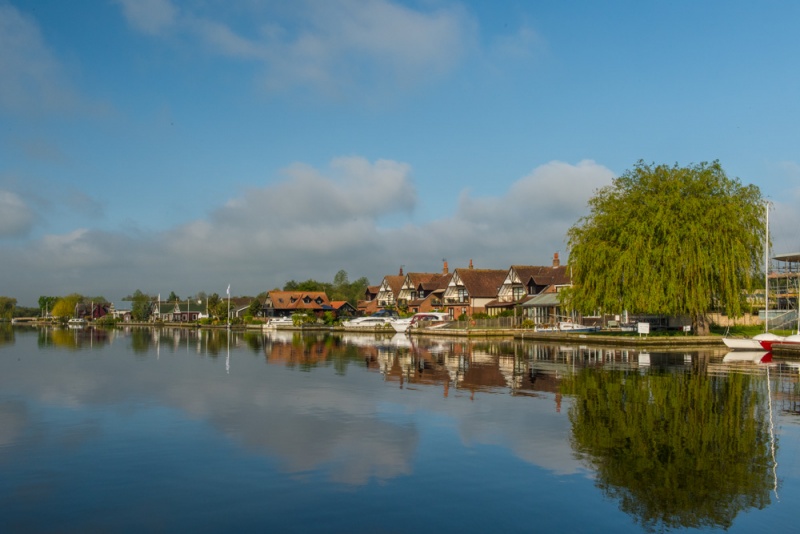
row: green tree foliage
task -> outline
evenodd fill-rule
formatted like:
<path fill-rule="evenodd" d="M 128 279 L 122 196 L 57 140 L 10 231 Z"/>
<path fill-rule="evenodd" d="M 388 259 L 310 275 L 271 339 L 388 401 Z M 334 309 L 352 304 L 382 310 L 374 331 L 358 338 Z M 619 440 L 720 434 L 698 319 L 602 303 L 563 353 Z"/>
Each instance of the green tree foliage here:
<path fill-rule="evenodd" d="M 49 314 L 53 307 L 58 297 L 52 296 L 40 296 L 38 300 L 38 304 L 42 315 Z"/>
<path fill-rule="evenodd" d="M 12 319 L 13 313 L 17 303 L 17 299 L 15 298 L 4 296 L 0 296 L 0 318 L 8 320 Z"/>
<path fill-rule="evenodd" d="M 259 316 L 262 310 L 262 302 L 264 301 L 258 298 L 254 298 L 251 302 L 248 308 L 248 313 L 251 317 L 255 317 Z"/>
<path fill-rule="evenodd" d="M 580 220 L 568 231 L 569 261 L 574 286 L 566 293 L 566 305 L 585 313 L 597 311 L 644 313 L 691 316 L 697 334 L 707 333 L 706 313 L 714 309 L 721 309 L 733 316 L 742 315 L 742 291 L 751 288 L 753 278 L 761 268 L 765 230 L 765 209 L 759 188 L 753 185 L 743 186 L 738 179 L 729 179 L 717 161 L 687 167 L 651 166 L 640 161 L 636 166 L 597 192 L 589 202 L 590 214 Z"/>
<path fill-rule="evenodd" d="M 167 302 L 175 302 L 180 300 L 179 296 L 173 291 L 172 290 L 167 298 Z"/>
<path fill-rule="evenodd" d="M 227 320 L 227 300 L 222 298 L 216 293 L 212 293 L 208 298 L 207 304 L 209 316 L 217 319 L 221 318 Z"/>
<path fill-rule="evenodd" d="M 76 312 L 76 307 L 84 300 L 82 296 L 78 294 L 71 294 L 66 296 L 58 298 L 54 304 L 51 312 L 51 316 L 63 319 L 67 319 L 73 317 Z"/>
<path fill-rule="evenodd" d="M 769 417 L 766 384 L 764 378 L 732 373 L 726 377 L 687 373 L 653 372 L 643 375 L 637 372 L 585 370 L 562 381 L 562 392 L 575 397 L 568 413 L 572 426 L 572 448 L 597 473 L 596 484 L 608 497 L 618 500 L 621 508 L 648 530 L 680 528 L 729 528 L 738 513 L 754 508 L 762 509 L 770 503 L 770 490 L 775 487 L 770 452 Z"/>
<path fill-rule="evenodd" d="M 297 282 L 293 280 L 286 283 L 284 287 L 284 291 L 307 291 L 311 292 L 320 291 L 325 291 L 330 285 L 310 279 L 303 282 Z"/>
<path fill-rule="evenodd" d="M 133 321 L 146 321 L 149 319 L 152 312 L 152 304 L 155 299 L 151 296 L 144 293 L 141 290 L 137 289 L 132 296 L 125 299 L 132 301 L 131 314 Z"/>
<path fill-rule="evenodd" d="M 13 317 L 34 317 L 38 316 L 39 312 L 39 307 L 31 307 L 21 306 L 17 305 L 13 311 Z"/>

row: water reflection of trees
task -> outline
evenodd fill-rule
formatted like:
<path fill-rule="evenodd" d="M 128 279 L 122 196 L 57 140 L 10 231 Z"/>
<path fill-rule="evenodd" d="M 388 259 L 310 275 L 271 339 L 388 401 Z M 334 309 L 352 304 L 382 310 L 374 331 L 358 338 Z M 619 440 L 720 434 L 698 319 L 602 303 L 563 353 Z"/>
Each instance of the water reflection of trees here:
<path fill-rule="evenodd" d="M 10 323 L 0 323 L 0 346 L 13 344 L 15 339 L 14 336 L 14 329 Z"/>
<path fill-rule="evenodd" d="M 98 349 L 110 342 L 111 335 L 109 331 L 99 328 L 72 328 L 52 327 L 49 326 L 38 328 L 38 347 L 43 348 L 54 347 L 63 349 L 74 350 L 79 350 Z"/>
<path fill-rule="evenodd" d="M 575 397 L 569 413 L 573 431 L 572 447 L 596 472 L 598 486 L 609 496 L 619 501 L 622 510 L 630 514 L 647 529 L 685 527 L 730 527 L 737 514 L 750 508 L 764 508 L 770 501 L 769 493 L 774 486 L 770 441 L 767 385 L 764 378 L 733 373 L 725 377 L 692 373 L 604 371 L 585 369 L 563 380 L 563 392 Z"/>

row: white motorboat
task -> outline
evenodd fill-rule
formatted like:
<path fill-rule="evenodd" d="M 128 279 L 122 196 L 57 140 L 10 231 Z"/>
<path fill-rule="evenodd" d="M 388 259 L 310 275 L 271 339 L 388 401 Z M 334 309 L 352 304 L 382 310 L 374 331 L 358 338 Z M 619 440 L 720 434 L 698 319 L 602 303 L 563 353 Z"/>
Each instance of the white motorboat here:
<path fill-rule="evenodd" d="M 268 319 L 264 326 L 264 329 L 273 329 L 277 328 L 281 326 L 293 326 L 294 324 L 292 317 L 273 317 Z"/>
<path fill-rule="evenodd" d="M 451 320 L 448 313 L 434 312 L 421 312 L 409 317 L 392 321 L 391 324 L 395 331 L 399 333 L 407 333 L 409 329 L 420 327 L 425 327 L 434 325 L 438 323 L 447 322 Z"/>
<path fill-rule="evenodd" d="M 371 330 L 384 328 L 388 328 L 391 322 L 399 319 L 397 312 L 390 310 L 381 310 L 367 317 L 359 317 L 343 322 L 342 325 L 345 330 Z"/>
<path fill-rule="evenodd" d="M 597 326 L 587 326 L 569 321 L 561 321 L 552 326 L 537 327 L 535 330 L 538 332 L 559 332 L 570 333 L 593 332 L 599 331 Z"/>
<path fill-rule="evenodd" d="M 68 320 L 68 326 L 72 328 L 82 328 L 88 325 L 87 321 L 83 318 L 73 318 Z"/>

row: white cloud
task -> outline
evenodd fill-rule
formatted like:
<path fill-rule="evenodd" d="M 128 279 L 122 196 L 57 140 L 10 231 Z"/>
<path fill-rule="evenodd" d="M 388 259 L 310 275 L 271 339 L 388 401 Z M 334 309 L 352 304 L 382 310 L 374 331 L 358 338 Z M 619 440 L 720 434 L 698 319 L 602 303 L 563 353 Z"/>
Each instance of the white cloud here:
<path fill-rule="evenodd" d="M 117 0 L 122 6 L 124 15 L 131 26 L 143 32 L 151 34 L 157 34 L 162 32 L 173 24 L 176 18 L 177 13 L 176 9 L 169 0 Z"/>
<path fill-rule="evenodd" d="M 476 40 L 476 23 L 464 10 L 456 6 L 441 6 L 435 9 L 419 10 L 384 0 L 353 1 L 349 0 L 296 2 L 291 9 L 260 10 L 254 9 L 246 21 L 233 22 L 185 7 L 180 13 L 166 0 L 120 0 L 126 18 L 132 27 L 149 34 L 158 34 L 168 28 L 187 38 L 196 38 L 211 52 L 224 56 L 257 63 L 263 67 L 263 86 L 269 90 L 280 91 L 301 87 L 340 97 L 355 91 L 360 99 L 367 97 L 378 87 L 385 91 L 412 87 L 426 83 L 452 70 Z"/>
<path fill-rule="evenodd" d="M 0 238 L 7 237 L 20 237 L 26 235 L 31 229 L 35 221 L 35 217 L 33 212 L 20 196 L 10 191 L 0 190 Z"/>
<path fill-rule="evenodd" d="M 511 185 L 508 192 L 500 197 L 474 198 L 463 192 L 453 220 L 441 222 L 435 226 L 448 238 L 440 237 L 437 241 L 441 243 L 460 243 L 459 256 L 478 259 L 483 267 L 494 267 L 492 257 L 507 257 L 510 263 L 525 263 L 544 260 L 543 255 L 551 256 L 555 251 L 564 250 L 564 238 L 569 227 L 585 214 L 587 202 L 596 189 L 610 183 L 615 174 L 609 169 L 590 160 L 585 160 L 575 165 L 554 161 L 541 166 Z M 515 255 L 511 253 L 516 247 L 520 251 Z"/>
<path fill-rule="evenodd" d="M 0 4 L 0 74 L 0 110 L 18 113 L 38 113 L 68 109 L 76 104 L 76 97 L 64 79 L 61 65 L 46 45 L 37 24 L 10 5 Z"/>
<path fill-rule="evenodd" d="M 464 191 L 456 213 L 437 220 L 415 224 L 409 221 L 397 227 L 380 227 L 384 217 L 412 212 L 418 199 L 409 164 L 386 160 L 371 162 L 359 157 L 337 158 L 324 170 L 297 163 L 285 171 L 284 181 L 245 192 L 242 196 L 229 200 L 206 217 L 157 234 L 132 237 L 117 232 L 80 230 L 43 237 L 27 253 L 14 255 L 12 268 L 30 278 L 30 297 L 44 293 L 34 284 L 57 281 L 62 286 L 49 292 L 64 295 L 74 291 L 103 295 L 112 299 L 139 289 L 156 292 L 174 290 L 182 294 L 213 290 L 231 281 L 235 293 L 253 294 L 282 285 L 289 280 L 331 280 L 337 271 L 344 268 L 353 279 L 366 275 L 375 284 L 384 274 L 395 273 L 401 264 L 414 271 L 440 271 L 442 258 L 447 258 L 452 268 L 465 267 L 472 258 L 476 267 L 505 269 L 512 264 L 547 264 L 555 251 L 564 250 L 564 236 L 569 226 L 585 213 L 586 203 L 596 188 L 610 183 L 613 174 L 607 168 L 587 160 L 574 165 L 556 161 L 541 166 L 513 184 L 505 194 L 490 198 L 477 198 Z"/>

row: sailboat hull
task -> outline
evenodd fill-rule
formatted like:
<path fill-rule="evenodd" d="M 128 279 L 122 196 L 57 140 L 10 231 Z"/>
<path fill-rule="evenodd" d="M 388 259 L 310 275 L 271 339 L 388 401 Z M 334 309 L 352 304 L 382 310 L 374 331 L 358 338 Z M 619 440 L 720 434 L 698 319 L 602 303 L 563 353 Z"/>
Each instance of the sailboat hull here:
<path fill-rule="evenodd" d="M 723 341 L 728 348 L 732 350 L 741 350 L 745 351 L 750 350 L 759 350 L 763 348 L 760 341 L 755 339 L 749 338 L 723 338 Z"/>

